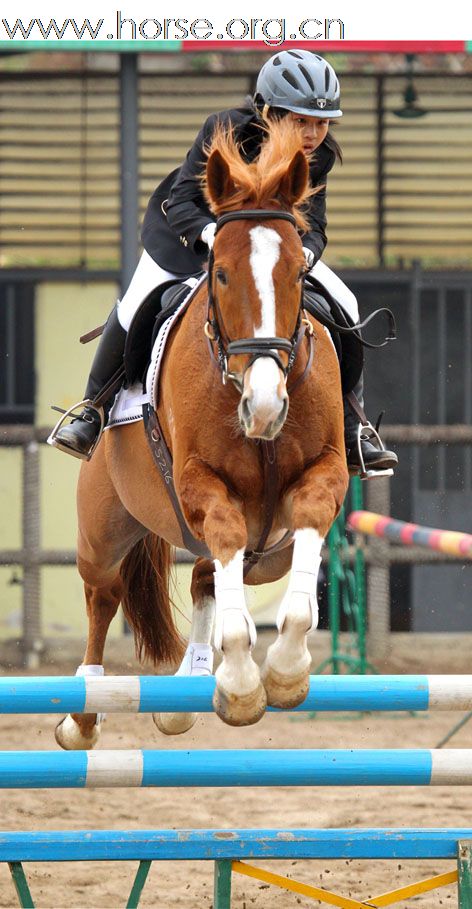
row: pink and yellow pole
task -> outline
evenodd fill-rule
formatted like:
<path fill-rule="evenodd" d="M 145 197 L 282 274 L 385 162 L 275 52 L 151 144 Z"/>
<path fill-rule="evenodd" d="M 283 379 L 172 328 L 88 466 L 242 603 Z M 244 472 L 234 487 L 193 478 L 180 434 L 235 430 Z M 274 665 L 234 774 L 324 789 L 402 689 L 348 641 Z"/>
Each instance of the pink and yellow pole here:
<path fill-rule="evenodd" d="M 358 532 L 388 539 L 389 541 L 405 545 L 418 545 L 445 553 L 461 559 L 472 559 L 472 535 L 467 533 L 430 528 L 415 524 L 393 519 L 387 516 L 365 511 L 355 511 L 350 514 L 347 520 L 348 529 Z"/>

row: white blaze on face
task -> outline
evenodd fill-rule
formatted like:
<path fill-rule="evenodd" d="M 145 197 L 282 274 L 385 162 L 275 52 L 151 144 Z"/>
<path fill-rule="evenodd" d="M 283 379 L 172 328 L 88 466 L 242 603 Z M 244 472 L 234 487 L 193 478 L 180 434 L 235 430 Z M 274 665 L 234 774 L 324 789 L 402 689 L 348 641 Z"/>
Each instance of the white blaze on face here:
<path fill-rule="evenodd" d="M 281 236 L 271 228 L 259 226 L 250 229 L 250 240 L 251 246 L 250 263 L 255 285 L 261 304 L 261 315 L 260 324 L 254 327 L 254 337 L 274 337 L 276 333 L 276 320 L 275 291 L 273 273 L 280 256 Z M 251 369 L 247 390 L 251 398 L 251 410 L 263 419 L 274 420 L 280 411 L 282 403 L 278 390 L 280 375 L 277 365 L 271 357 L 257 358 Z"/>
<path fill-rule="evenodd" d="M 275 336 L 275 293 L 273 277 L 273 271 L 279 259 L 281 239 L 280 235 L 271 228 L 257 226 L 250 230 L 251 251 L 250 262 L 255 284 L 261 303 L 261 323 L 259 327 L 255 327 L 254 333 L 256 337 L 270 337 Z"/>

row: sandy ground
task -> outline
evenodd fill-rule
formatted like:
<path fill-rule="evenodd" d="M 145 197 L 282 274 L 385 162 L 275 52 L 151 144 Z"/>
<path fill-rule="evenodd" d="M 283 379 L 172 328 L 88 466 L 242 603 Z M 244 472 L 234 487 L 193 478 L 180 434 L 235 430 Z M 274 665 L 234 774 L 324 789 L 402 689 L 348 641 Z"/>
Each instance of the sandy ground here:
<path fill-rule="evenodd" d="M 66 829 L 130 829 L 194 827 L 277 827 L 472 826 L 472 790 L 461 788 L 338 788 L 224 789 L 147 789 L 3 791 L 0 827 L 5 830 Z M 459 717 L 450 712 L 415 716 L 370 714 L 356 715 L 322 715 L 309 719 L 297 715 L 267 716 L 257 725 L 240 731 L 226 727 L 214 716 L 201 717 L 192 731 L 172 741 L 158 733 L 149 715 L 109 716 L 104 725 L 100 748 L 216 748 L 433 747 Z M 26 869 L 37 907 L 124 907 L 134 878 L 135 863 L 114 863 L 27 864 Z M 277 862 L 264 863 L 273 871 L 362 900 L 453 867 L 451 862 Z M 157 909 L 211 909 L 214 870 L 210 863 L 161 863 L 153 865 L 140 905 Z M 398 635 L 389 658 L 378 667 L 383 672 L 468 672 L 471 636 L 442 638 Z M 53 716 L 0 717 L 2 749 L 56 749 L 53 732 L 57 719 Z M 322 904 L 233 874 L 233 906 L 239 909 L 288 909 Z M 396 905 L 434 909 L 457 905 L 456 889 L 453 885 Z M 6 865 L 0 866 L 0 908 L 18 905 Z M 108 671 L 129 673 L 137 670 L 129 653 L 127 660 L 118 652 L 109 660 Z M 44 674 L 65 674 L 73 672 L 77 663 L 51 660 L 39 670 Z M 458 733 L 451 746 L 458 748 L 472 746 L 472 722 Z"/>

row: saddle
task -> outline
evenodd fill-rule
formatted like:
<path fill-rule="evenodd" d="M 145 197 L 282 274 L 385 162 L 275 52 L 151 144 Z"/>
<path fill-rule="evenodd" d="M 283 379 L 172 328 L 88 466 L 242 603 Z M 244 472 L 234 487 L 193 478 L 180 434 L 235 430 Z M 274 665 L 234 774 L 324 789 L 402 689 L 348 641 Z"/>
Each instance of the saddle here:
<path fill-rule="evenodd" d="M 183 284 L 178 278 L 166 282 L 154 289 L 145 299 L 135 314 L 133 318 L 127 334 L 124 353 L 124 364 L 127 387 L 142 379 L 149 364 L 154 343 L 161 326 L 178 307 L 185 297 L 189 295 L 191 289 L 188 284 Z"/>

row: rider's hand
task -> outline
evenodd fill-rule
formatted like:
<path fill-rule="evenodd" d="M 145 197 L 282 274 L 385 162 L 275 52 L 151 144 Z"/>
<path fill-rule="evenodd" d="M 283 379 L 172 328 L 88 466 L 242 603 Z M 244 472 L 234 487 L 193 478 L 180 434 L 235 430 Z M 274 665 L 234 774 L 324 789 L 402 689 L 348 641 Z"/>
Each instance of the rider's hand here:
<path fill-rule="evenodd" d="M 211 222 L 206 225 L 201 234 L 201 239 L 208 247 L 210 251 L 212 249 L 216 232 L 216 222 Z"/>
<path fill-rule="evenodd" d="M 315 260 L 315 256 L 312 250 L 306 247 L 302 247 L 305 258 L 306 266 L 310 271 L 314 264 Z"/>

